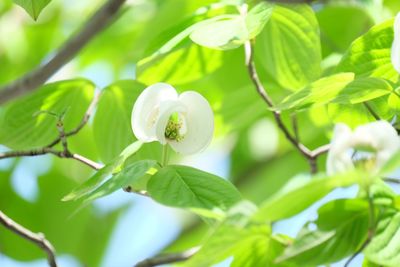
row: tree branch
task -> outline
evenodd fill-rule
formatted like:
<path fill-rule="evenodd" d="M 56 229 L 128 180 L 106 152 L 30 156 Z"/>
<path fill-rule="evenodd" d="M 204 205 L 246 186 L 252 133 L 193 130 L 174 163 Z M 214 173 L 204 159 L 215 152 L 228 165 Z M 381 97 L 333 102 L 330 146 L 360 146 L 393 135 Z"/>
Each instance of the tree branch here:
<path fill-rule="evenodd" d="M 45 239 L 45 236 L 41 233 L 33 233 L 28 229 L 17 223 L 0 211 L 0 223 L 13 232 L 22 237 L 32 242 L 42 249 L 47 255 L 47 259 L 50 267 L 57 267 L 56 259 L 55 255 L 55 251 L 52 245 L 49 241 Z"/>
<path fill-rule="evenodd" d="M 308 160 L 310 167 L 312 173 L 317 173 L 317 168 L 316 161 L 319 155 L 326 153 L 329 149 L 329 145 L 325 145 L 318 148 L 313 151 L 307 148 L 307 147 L 297 140 L 296 136 L 293 136 L 283 122 L 279 111 L 273 109 L 274 105 L 272 100 L 266 91 L 259 78 L 253 58 L 253 54 L 254 50 L 252 45 L 250 41 L 248 41 L 244 44 L 245 56 L 245 63 L 248 70 L 249 75 L 255 87 L 257 92 L 265 102 L 269 108 L 273 108 L 272 113 L 277 124 L 285 136 L 288 141 Z"/>
<path fill-rule="evenodd" d="M 76 55 L 89 41 L 110 24 L 125 1 L 126 0 L 109 0 L 90 18 L 89 18 L 85 26 L 76 34 L 71 37 L 55 54 L 49 61 L 28 73 L 24 76 L 16 80 L 11 83 L 0 88 L 0 105 L 19 96 L 23 95 L 35 89 L 43 84 L 63 66 L 76 56 Z"/>
<path fill-rule="evenodd" d="M 184 261 L 188 260 L 191 257 L 199 250 L 199 247 L 195 247 L 190 249 L 183 252 L 179 253 L 172 254 L 158 255 L 154 257 L 146 259 L 138 263 L 133 267 L 151 267 L 160 265 L 167 264 Z"/>
<path fill-rule="evenodd" d="M 72 136 L 76 134 L 86 125 L 94 111 L 95 108 L 100 98 L 101 92 L 97 90 L 80 124 L 76 128 L 69 132 L 65 132 L 61 117 L 57 122 L 57 128 L 59 132 L 59 136 L 49 144 L 47 146 L 35 149 L 18 151 L 9 151 L 0 153 L 0 160 L 5 158 L 22 157 L 27 157 L 43 155 L 48 154 L 52 154 L 58 157 L 63 158 L 68 158 L 76 160 L 83 163 L 88 166 L 95 170 L 102 169 L 103 165 L 95 162 L 81 155 L 75 153 L 71 153 L 68 148 L 67 143 L 67 137 Z M 56 145 L 62 142 L 63 151 L 59 151 L 53 148 Z"/>

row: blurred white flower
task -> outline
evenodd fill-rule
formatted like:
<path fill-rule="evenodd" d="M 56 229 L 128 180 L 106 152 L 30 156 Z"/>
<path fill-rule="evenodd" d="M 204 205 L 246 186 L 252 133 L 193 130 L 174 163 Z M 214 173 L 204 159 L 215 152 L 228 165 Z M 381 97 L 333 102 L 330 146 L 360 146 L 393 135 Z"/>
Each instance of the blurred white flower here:
<path fill-rule="evenodd" d="M 385 121 L 378 121 L 360 126 L 353 131 L 345 124 L 337 124 L 335 127 L 333 137 L 331 141 L 331 147 L 328 153 L 327 162 L 327 172 L 329 175 L 340 172 L 352 169 L 356 166 L 358 166 L 372 172 L 377 170 L 400 149 L 400 140 L 396 131 L 391 124 Z"/>
<path fill-rule="evenodd" d="M 132 129 L 135 135 L 140 141 L 145 142 L 159 141 L 163 145 L 168 144 L 177 152 L 187 155 L 196 153 L 206 148 L 211 141 L 213 135 L 214 125 L 214 117 L 213 112 L 208 102 L 203 96 L 196 92 L 192 91 L 188 91 L 178 95 L 176 91 L 171 85 L 163 83 L 157 83 L 146 88 L 140 95 L 134 105 L 131 118 Z"/>
<path fill-rule="evenodd" d="M 400 11 L 396 16 L 394 24 L 394 39 L 392 44 L 391 53 L 391 61 L 393 66 L 398 73 L 400 73 Z"/>

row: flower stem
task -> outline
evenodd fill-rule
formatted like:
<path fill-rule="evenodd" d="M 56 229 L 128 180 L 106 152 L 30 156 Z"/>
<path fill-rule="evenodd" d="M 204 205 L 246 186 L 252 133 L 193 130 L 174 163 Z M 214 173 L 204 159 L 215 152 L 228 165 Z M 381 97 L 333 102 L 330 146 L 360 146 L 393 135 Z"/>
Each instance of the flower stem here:
<path fill-rule="evenodd" d="M 161 163 L 164 168 L 168 163 L 169 157 L 169 148 L 168 144 L 167 144 L 163 146 L 162 157 L 162 161 Z"/>

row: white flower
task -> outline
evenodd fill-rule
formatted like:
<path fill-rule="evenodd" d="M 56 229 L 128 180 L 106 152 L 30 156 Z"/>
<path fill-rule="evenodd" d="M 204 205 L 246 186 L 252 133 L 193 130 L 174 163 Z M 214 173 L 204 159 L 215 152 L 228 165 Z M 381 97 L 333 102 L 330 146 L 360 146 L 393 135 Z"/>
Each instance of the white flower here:
<path fill-rule="evenodd" d="M 211 141 L 213 135 L 214 125 L 214 119 L 213 112 L 208 102 L 203 96 L 196 92 L 192 91 L 188 91 L 178 95 L 176 91 L 171 85 L 163 83 L 157 83 L 146 88 L 140 95 L 134 105 L 131 120 L 132 129 L 136 137 L 143 142 L 147 142 L 158 141 L 164 145 L 168 143 L 175 151 L 186 155 L 198 152 L 206 148 Z"/>
<path fill-rule="evenodd" d="M 329 175 L 336 173 L 352 169 L 358 164 L 362 164 L 362 167 L 370 171 L 375 171 L 377 170 L 400 149 L 400 140 L 396 131 L 391 124 L 385 121 L 378 121 L 360 126 L 353 131 L 345 124 L 337 124 L 335 127 L 330 149 L 328 153 L 327 162 L 327 171 Z"/>
<path fill-rule="evenodd" d="M 395 18 L 394 27 L 394 39 L 392 44 L 391 53 L 391 61 L 393 66 L 398 73 L 400 73 L 400 11 Z"/>

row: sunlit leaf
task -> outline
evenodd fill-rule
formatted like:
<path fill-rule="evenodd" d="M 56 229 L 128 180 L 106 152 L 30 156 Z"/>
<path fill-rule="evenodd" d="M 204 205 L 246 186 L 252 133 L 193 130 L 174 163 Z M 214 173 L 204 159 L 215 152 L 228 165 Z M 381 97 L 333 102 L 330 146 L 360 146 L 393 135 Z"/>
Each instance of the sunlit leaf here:
<path fill-rule="evenodd" d="M 138 151 L 141 148 L 142 144 L 140 141 L 136 141 L 123 150 L 119 156 L 112 161 L 107 164 L 101 169 L 98 171 L 90 178 L 67 195 L 63 197 L 63 201 L 75 200 L 87 195 L 92 191 L 102 182 L 110 175 L 121 170 L 122 166 L 126 160 L 128 158 Z"/>
<path fill-rule="evenodd" d="M 142 177 L 146 175 L 149 170 L 156 165 L 156 161 L 152 160 L 143 160 L 141 161 L 137 161 L 129 165 L 124 167 L 122 171 L 114 175 L 108 180 L 101 185 L 93 191 L 83 197 L 84 201 L 91 201 L 98 198 L 108 195 L 116 191 L 126 187 L 135 182 Z"/>
<path fill-rule="evenodd" d="M 260 206 L 260 210 L 253 215 L 253 220 L 261 222 L 270 221 L 275 221 L 280 219 L 287 218 L 298 213 L 311 205 L 337 187 L 345 187 L 357 183 L 360 179 L 360 175 L 354 172 L 352 172 L 345 174 L 341 174 L 331 177 L 317 177 L 310 179 L 301 176 L 290 183 L 275 195 L 263 202 Z"/>
<path fill-rule="evenodd" d="M 281 86 L 290 90 L 296 90 L 301 88 L 320 77 L 321 50 L 318 24 L 314 12 L 310 6 L 306 5 L 275 5 L 272 15 L 265 27 L 258 37 L 256 43 L 256 55 L 262 66 Z"/>
<path fill-rule="evenodd" d="M 398 82 L 399 75 L 392 66 L 391 59 L 391 48 L 393 40 L 393 26 L 394 20 L 390 18 L 390 20 L 372 27 L 368 32 L 353 42 L 349 49 L 343 57 L 337 69 L 338 72 L 345 72 L 350 71 L 355 73 L 356 77 L 361 76 L 365 76 L 378 77 L 390 80 L 394 82 Z"/>
<path fill-rule="evenodd" d="M 372 262 L 380 265 L 389 266 L 398 266 L 400 263 L 400 243 L 398 237 L 400 233 L 400 213 L 387 213 L 378 223 L 376 233 L 372 240 L 367 247 L 364 252 L 366 258 Z"/>
<path fill-rule="evenodd" d="M 7 104 L 0 112 L 0 143 L 14 149 L 26 149 L 48 145 L 59 135 L 56 125 L 58 119 L 54 116 L 50 116 L 45 112 L 50 112 L 60 115 L 65 113 L 63 120 L 64 127 L 66 132 L 70 131 L 78 126 L 84 116 L 86 110 L 93 96 L 94 90 L 94 86 L 91 82 L 82 79 L 62 81 L 45 85 L 32 93 Z"/>

